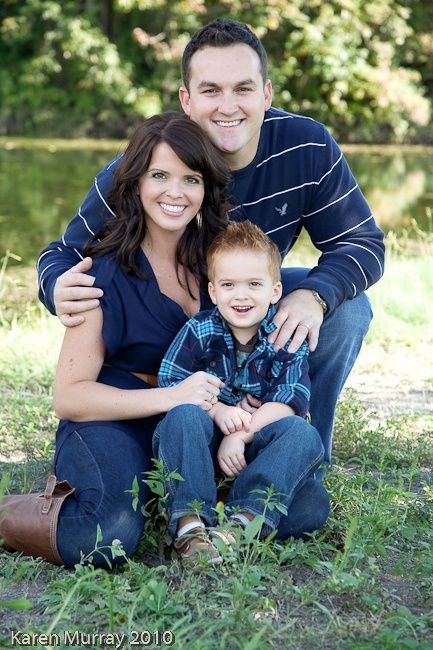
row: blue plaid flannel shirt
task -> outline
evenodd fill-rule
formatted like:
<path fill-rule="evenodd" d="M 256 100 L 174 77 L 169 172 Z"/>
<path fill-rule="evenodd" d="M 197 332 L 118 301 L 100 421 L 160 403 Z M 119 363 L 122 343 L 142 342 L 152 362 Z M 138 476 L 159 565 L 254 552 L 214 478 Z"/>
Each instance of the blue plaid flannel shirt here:
<path fill-rule="evenodd" d="M 304 417 L 308 414 L 310 394 L 310 382 L 308 372 L 308 346 L 305 341 L 295 353 L 287 353 L 288 343 L 276 353 L 266 337 L 277 327 L 271 322 L 277 310 L 272 304 L 260 326 L 256 345 L 243 367 L 238 368 L 233 338 L 231 331 L 216 306 L 213 310 L 199 312 L 184 325 L 167 351 L 161 364 L 158 376 L 158 386 L 169 387 L 175 385 L 198 371 L 204 371 L 216 376 L 224 382 L 225 386 L 219 394 L 219 401 L 229 405 L 236 405 L 248 392 L 263 402 L 281 402 L 291 407 L 297 415 Z"/>

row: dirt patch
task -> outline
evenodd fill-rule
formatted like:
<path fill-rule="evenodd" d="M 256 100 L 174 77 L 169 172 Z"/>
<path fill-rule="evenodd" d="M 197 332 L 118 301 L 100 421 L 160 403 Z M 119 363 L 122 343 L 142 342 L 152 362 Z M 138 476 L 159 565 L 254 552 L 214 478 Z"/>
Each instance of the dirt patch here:
<path fill-rule="evenodd" d="M 427 414 L 433 415 L 433 344 L 416 343 L 412 346 L 384 345 L 376 342 L 364 345 L 356 364 L 345 386 L 355 390 L 359 399 L 375 409 L 387 415 L 409 413 Z"/>

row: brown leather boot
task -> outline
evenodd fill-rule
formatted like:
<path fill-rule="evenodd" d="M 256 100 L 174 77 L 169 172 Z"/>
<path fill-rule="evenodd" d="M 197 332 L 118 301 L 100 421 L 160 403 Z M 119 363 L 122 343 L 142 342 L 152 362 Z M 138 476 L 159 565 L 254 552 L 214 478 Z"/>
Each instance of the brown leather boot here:
<path fill-rule="evenodd" d="M 42 557 L 54 564 L 62 565 L 63 563 L 58 551 L 56 539 L 58 518 L 60 509 L 65 499 L 76 490 L 66 481 L 57 482 L 56 475 L 49 475 L 44 493 L 34 493 L 26 495 L 5 495 L 0 505 L 0 537 L 3 541 L 3 547 L 10 551 L 19 551 L 26 555 L 34 557 Z"/>

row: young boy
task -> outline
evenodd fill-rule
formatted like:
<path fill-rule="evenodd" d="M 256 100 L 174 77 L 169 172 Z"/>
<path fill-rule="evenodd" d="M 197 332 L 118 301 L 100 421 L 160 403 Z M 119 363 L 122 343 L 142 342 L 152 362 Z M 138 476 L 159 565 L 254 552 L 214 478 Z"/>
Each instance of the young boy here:
<path fill-rule="evenodd" d="M 282 290 L 280 278 L 280 254 L 275 244 L 253 223 L 245 221 L 232 223 L 212 241 L 208 254 L 209 295 L 216 306 L 213 310 L 199 313 L 188 321 L 178 334 L 163 359 L 158 376 L 158 385 L 166 387 L 174 385 L 200 370 L 215 375 L 224 382 L 218 398 L 208 412 L 189 404 L 172 409 L 158 426 L 154 435 L 154 451 L 163 462 L 167 470 L 179 472 L 184 481 L 167 481 L 170 533 L 178 538 L 174 546 L 182 559 L 189 559 L 201 552 L 214 561 L 221 559 L 211 539 L 219 536 L 228 541 L 227 534 L 214 529 L 207 534 L 205 527 L 215 525 L 216 486 L 213 460 L 216 450 L 219 466 L 227 476 L 235 478 L 229 493 L 227 508 L 236 522 L 246 526 L 257 514 L 264 514 L 265 522 L 262 534 L 267 534 L 278 527 L 282 512 L 275 508 L 264 512 L 263 495 L 252 490 L 265 490 L 273 485 L 279 502 L 288 509 L 296 492 L 322 462 L 324 452 L 319 433 L 305 420 L 309 406 L 310 388 L 307 363 L 308 347 L 305 342 L 295 353 L 287 353 L 289 342 L 276 353 L 267 336 L 275 328 L 272 321 Z M 248 406 L 247 393 L 261 400 L 261 407 L 254 409 Z M 192 512 L 191 502 L 200 503 L 200 516 Z"/>

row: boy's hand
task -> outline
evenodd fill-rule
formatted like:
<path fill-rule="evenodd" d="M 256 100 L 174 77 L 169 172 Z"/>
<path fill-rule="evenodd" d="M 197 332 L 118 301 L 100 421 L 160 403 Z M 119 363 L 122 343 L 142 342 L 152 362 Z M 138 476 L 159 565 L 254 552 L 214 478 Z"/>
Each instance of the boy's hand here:
<path fill-rule="evenodd" d="M 235 477 L 239 475 L 242 470 L 246 467 L 246 463 L 244 454 L 245 448 L 245 443 L 241 435 L 234 434 L 222 439 L 217 455 L 218 460 L 221 470 L 229 477 Z"/>
<path fill-rule="evenodd" d="M 229 435 L 242 430 L 248 431 L 252 416 L 251 414 L 239 407 L 226 405 L 220 402 L 214 405 L 214 406 L 209 414 L 224 435 Z"/>
<path fill-rule="evenodd" d="M 262 404 L 260 400 L 252 395 L 248 393 L 238 404 L 239 407 L 251 414 L 253 414 Z"/>

